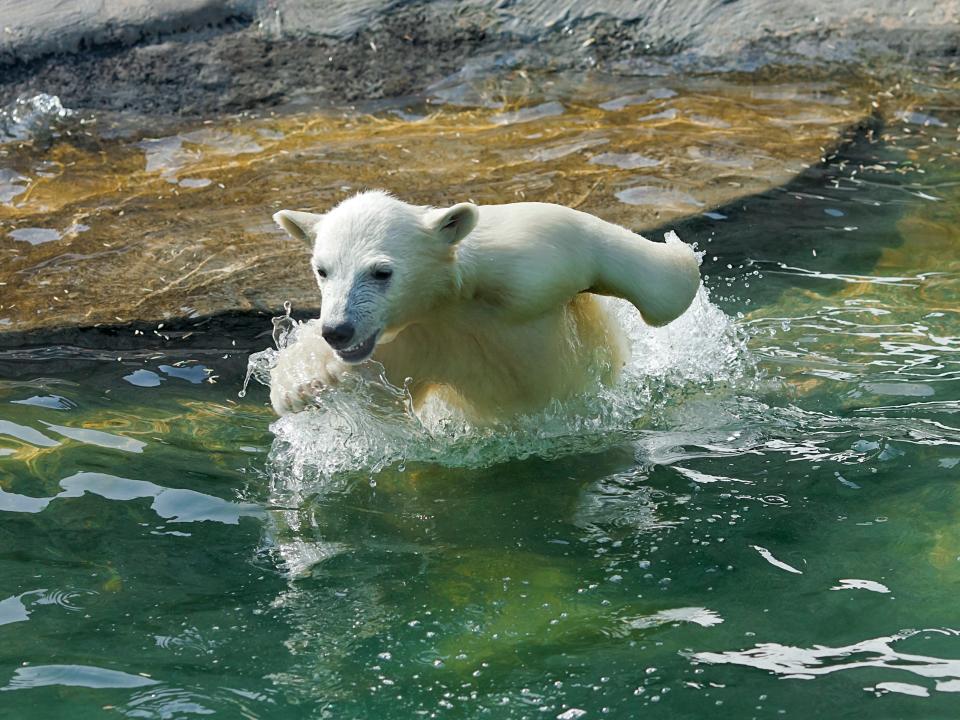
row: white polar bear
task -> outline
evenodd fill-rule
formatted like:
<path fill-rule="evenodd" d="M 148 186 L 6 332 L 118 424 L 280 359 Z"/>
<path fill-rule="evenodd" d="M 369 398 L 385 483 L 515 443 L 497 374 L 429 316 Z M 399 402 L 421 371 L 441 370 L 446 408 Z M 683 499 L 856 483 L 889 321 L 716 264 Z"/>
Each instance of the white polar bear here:
<path fill-rule="evenodd" d="M 692 249 L 675 238 L 659 244 L 585 213 L 553 204 L 530 203 L 478 206 L 465 201 L 443 210 L 408 204 L 378 190 L 352 196 L 324 215 L 282 209 L 273 219 L 294 237 L 313 245 L 312 265 L 321 290 L 321 318 L 301 327 L 297 341 L 280 352 L 271 375 L 271 402 L 278 415 L 295 412 L 309 405 L 323 386 L 333 384 L 370 357 L 382 363 L 387 379 L 398 387 L 406 382 L 416 409 L 433 393 L 460 409 L 472 422 L 485 423 L 540 409 L 555 399 L 565 399 L 600 382 L 611 383 L 630 356 L 623 330 L 595 295 L 611 295 L 629 300 L 650 325 L 664 325 L 685 312 L 700 286 L 698 261 Z"/>

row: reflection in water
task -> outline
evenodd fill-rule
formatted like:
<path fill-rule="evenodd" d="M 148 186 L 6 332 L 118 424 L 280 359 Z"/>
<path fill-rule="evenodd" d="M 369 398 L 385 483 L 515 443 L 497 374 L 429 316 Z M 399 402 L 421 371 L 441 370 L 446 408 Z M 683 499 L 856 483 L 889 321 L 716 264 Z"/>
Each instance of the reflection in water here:
<path fill-rule="evenodd" d="M 615 111 L 621 110 L 632 105 L 642 105 L 655 100 L 669 99 L 677 96 L 677 92 L 667 88 L 655 88 L 641 94 L 621 96 L 612 100 L 601 103 L 600 106 L 603 110 Z"/>
<path fill-rule="evenodd" d="M 590 164 L 610 165 L 625 169 L 631 169 L 655 167 L 661 164 L 659 160 L 642 155 L 638 153 L 602 153 L 591 157 Z"/>
<path fill-rule="evenodd" d="M 166 488 L 147 482 L 94 472 L 80 472 L 59 481 L 63 491 L 55 496 L 47 498 L 31 497 L 0 491 L 0 511 L 39 513 L 56 499 L 82 497 L 86 492 L 111 500 L 127 501 L 142 498 L 154 498 L 151 507 L 159 517 L 176 522 L 188 522 L 209 521 L 231 524 L 238 524 L 240 517 L 261 517 L 264 513 L 259 506 L 247 503 L 234 503 L 187 489 Z"/>
<path fill-rule="evenodd" d="M 11 170 L 4 168 L 0 168 L 0 203 L 9 203 L 26 191 L 30 179 L 25 176 Z"/>
<path fill-rule="evenodd" d="M 753 548 L 769 563 L 773 566 L 791 573 L 798 574 L 803 574 L 802 571 L 774 557 L 772 553 L 766 548 L 754 545 Z"/>
<path fill-rule="evenodd" d="M 22 600 L 22 596 L 13 596 L 0 601 L 0 625 L 25 621 L 29 620 L 29 613 L 25 605 Z"/>
<path fill-rule="evenodd" d="M 53 685 L 93 688 L 130 688 L 157 685 L 158 681 L 146 677 L 98 667 L 78 665 L 39 665 L 19 668 L 6 686 L 0 687 L 0 691 L 20 690 Z"/>
<path fill-rule="evenodd" d="M 906 630 L 888 637 L 880 637 L 841 647 L 816 646 L 812 648 L 793 647 L 772 643 L 761 644 L 750 650 L 737 652 L 733 651 L 719 653 L 701 652 L 691 656 L 696 661 L 712 664 L 733 664 L 754 667 L 790 679 L 809 679 L 837 672 L 871 668 L 880 668 L 906 672 L 934 682 L 934 689 L 944 692 L 960 692 L 960 660 L 933 657 L 899 651 L 894 645 L 910 638 L 935 634 L 953 638 L 960 637 L 960 631 L 949 629 Z M 878 683 L 877 688 L 897 691 L 892 687 L 899 683 Z"/>
<path fill-rule="evenodd" d="M 623 202 L 632 205 L 640 205 L 661 208 L 677 209 L 701 207 L 705 204 L 687 193 L 667 188 L 647 185 L 640 185 L 627 188 L 616 193 L 616 197 Z"/>
<path fill-rule="evenodd" d="M 32 245 L 37 245 L 58 240 L 61 238 L 61 234 L 58 230 L 50 228 L 30 227 L 22 227 L 10 232 L 9 236 L 17 241 L 26 242 Z"/>
<path fill-rule="evenodd" d="M 829 589 L 834 590 L 861 589 L 881 593 L 889 593 L 890 589 L 884 584 L 869 580 L 857 579 L 839 579 L 839 585 Z"/>
<path fill-rule="evenodd" d="M 75 612 L 81 611 L 80 607 L 75 604 L 78 598 L 95 594 L 90 591 L 65 591 L 57 590 L 49 591 L 41 589 L 21 593 L 17 596 L 13 596 L 0 601 L 0 625 L 16 622 L 21 622 L 29 620 L 34 608 L 28 608 L 27 604 L 45 606 L 53 606 Z"/>
<path fill-rule="evenodd" d="M 58 410 L 70 410 L 76 408 L 76 404 L 64 397 L 57 395 L 49 395 L 45 396 L 33 396 L 28 398 L 17 400 L 11 400 L 12 403 L 26 405 L 30 405 Z"/>
<path fill-rule="evenodd" d="M 34 446 L 43 447 L 52 447 L 58 445 L 58 441 L 32 428 L 9 421 L 0 419 L 0 435 L 4 435 L 12 437 Z"/>
<path fill-rule="evenodd" d="M 565 111 L 564 107 L 561 103 L 554 101 L 524 108 L 514 111 L 497 114 L 491 117 L 492 122 L 497 125 L 508 125 L 529 122 L 552 116 L 562 115 Z"/>
<path fill-rule="evenodd" d="M 87 428 L 68 427 L 41 421 L 49 430 L 68 438 L 82 443 L 134 453 L 141 453 L 147 443 L 135 439 L 101 431 Z"/>

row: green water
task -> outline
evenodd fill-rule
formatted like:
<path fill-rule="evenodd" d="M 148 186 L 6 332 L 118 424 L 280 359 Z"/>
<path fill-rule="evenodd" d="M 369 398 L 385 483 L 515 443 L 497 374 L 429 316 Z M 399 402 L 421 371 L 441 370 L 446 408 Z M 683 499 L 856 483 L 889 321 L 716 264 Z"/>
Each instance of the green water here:
<path fill-rule="evenodd" d="M 960 224 L 957 96 L 930 91 L 923 109 L 938 123 L 891 122 L 880 136 L 862 137 L 790 183 L 676 224 L 682 238 L 700 241 L 709 296 L 684 326 L 635 337 L 637 381 L 597 401 L 610 412 L 600 420 L 542 417 L 535 431 L 433 437 L 423 429 L 390 436 L 396 417 L 340 407 L 274 425 L 261 386 L 238 398 L 249 352 L 268 346 L 270 321 L 253 318 L 206 332 L 203 341 L 178 348 L 56 338 L 0 352 L 0 717 L 456 718 L 955 717 L 960 706 Z"/>

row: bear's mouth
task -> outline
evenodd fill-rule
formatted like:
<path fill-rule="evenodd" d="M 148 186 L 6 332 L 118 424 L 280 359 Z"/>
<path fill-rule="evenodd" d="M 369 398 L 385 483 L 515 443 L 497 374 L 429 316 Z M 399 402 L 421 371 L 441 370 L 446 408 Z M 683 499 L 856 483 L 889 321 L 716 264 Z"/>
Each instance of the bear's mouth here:
<path fill-rule="evenodd" d="M 369 336 L 366 340 L 343 349 L 334 350 L 340 359 L 348 363 L 359 363 L 369 358 L 375 348 L 377 339 L 379 335 L 379 331 Z"/>

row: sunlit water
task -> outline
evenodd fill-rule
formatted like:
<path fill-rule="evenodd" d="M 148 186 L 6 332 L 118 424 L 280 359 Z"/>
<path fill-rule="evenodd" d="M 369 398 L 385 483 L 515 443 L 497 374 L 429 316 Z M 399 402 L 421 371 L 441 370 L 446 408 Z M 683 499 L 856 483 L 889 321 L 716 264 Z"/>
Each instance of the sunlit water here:
<path fill-rule="evenodd" d="M 257 383 L 239 398 L 249 353 L 270 346 L 270 317 L 251 318 L 182 345 L 69 338 L 0 350 L 0 715 L 6 717 L 136 717 L 385 718 L 884 717 L 955 718 L 960 689 L 960 423 L 960 175 L 957 94 L 927 86 L 924 103 L 787 184 L 673 224 L 704 252 L 704 288 L 689 314 L 667 328 L 649 330 L 625 307 L 617 308 L 633 340 L 634 358 L 617 386 L 507 427 L 476 430 L 438 412 L 423 420 L 406 415 L 403 391 L 370 380 L 323 397 L 317 410 L 276 422 Z M 639 150 L 617 145 L 582 158 L 592 169 L 637 172 Z M 162 176 L 190 142 L 140 146 L 140 158 Z M 261 168 L 251 181 L 262 196 L 285 179 Z M 630 208 L 609 185 L 594 210 Z M 712 146 L 698 150 L 697 162 L 737 159 Z M 529 182 L 554 182 L 550 157 Z M 521 142 L 507 122 L 493 139 Z"/>

